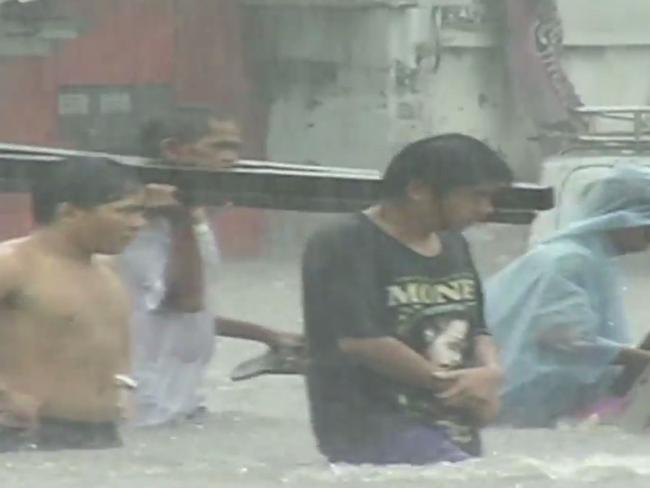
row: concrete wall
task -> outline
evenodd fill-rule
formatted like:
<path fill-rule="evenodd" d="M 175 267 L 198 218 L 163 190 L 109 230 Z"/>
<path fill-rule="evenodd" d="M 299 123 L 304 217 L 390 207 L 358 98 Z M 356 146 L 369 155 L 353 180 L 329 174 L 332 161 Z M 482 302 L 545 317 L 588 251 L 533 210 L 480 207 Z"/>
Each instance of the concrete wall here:
<path fill-rule="evenodd" d="M 487 140 L 505 152 L 524 176 L 529 174 L 537 154 L 525 138 L 532 133 L 525 118 L 518 114 L 511 98 L 499 48 L 489 27 L 472 32 L 443 28 L 439 64 L 435 67 L 430 50 L 435 48 L 432 38 L 435 26 L 430 17 L 431 7 L 440 1 L 421 0 L 418 8 L 343 9 L 339 8 L 264 8 L 259 11 L 267 37 L 257 41 L 265 45 L 267 58 L 276 70 L 275 82 L 284 86 L 273 95 L 268 143 L 269 156 L 276 159 L 381 168 L 392 153 L 402 144 L 425 134 L 461 130 Z M 560 0 L 559 4 L 565 26 L 567 46 L 566 69 L 587 104 L 624 103 L 646 103 L 650 94 L 650 32 L 646 27 L 650 14 L 650 2 L 643 0 L 622 0 L 616 3 L 585 0 Z M 424 48 L 424 55 L 418 57 L 419 48 Z"/>
<path fill-rule="evenodd" d="M 565 44 L 570 45 L 585 45 L 589 46 L 600 45 L 606 46 L 625 45 L 635 45 L 648 46 L 650 42 L 650 32 L 647 25 L 650 20 L 650 3 L 646 0 L 617 0 L 613 1 L 591 0 L 558 0 L 558 4 L 562 17 L 565 33 Z"/>
<path fill-rule="evenodd" d="M 442 48 L 439 66 L 432 57 L 418 51 L 427 48 L 431 35 L 430 7 L 424 5 L 416 9 L 399 9 L 383 8 L 361 10 L 304 8 L 271 8 L 261 10 L 263 58 L 267 60 L 269 77 L 265 83 L 280 86 L 271 93 L 271 109 L 267 146 L 269 158 L 291 161 L 315 161 L 323 164 L 383 168 L 390 157 L 400 146 L 420 136 L 449 131 L 463 131 L 484 139 L 501 149 L 515 161 L 526 160 L 529 149 L 521 142 L 525 137 L 520 128 L 526 125 L 508 110 L 511 103 L 499 49 L 492 42 L 452 40 L 450 47 Z"/>
<path fill-rule="evenodd" d="M 631 46 L 619 45 L 607 47 L 570 47 L 566 49 L 564 64 L 584 103 L 588 105 L 635 105 L 650 104 L 650 30 L 648 44 L 644 46 L 635 45 Z"/>
<path fill-rule="evenodd" d="M 262 54 L 269 76 L 266 81 L 271 87 L 271 104 L 267 150 L 270 158 L 291 161 L 314 161 L 322 164 L 373 167 L 385 157 L 384 143 L 390 130 L 391 118 L 388 108 L 389 75 L 390 67 L 389 46 L 385 38 L 392 25 L 391 9 L 352 11 L 344 9 L 271 9 L 264 11 L 262 18 L 265 50 Z"/>
<path fill-rule="evenodd" d="M 564 64 L 584 103 L 588 105 L 633 105 L 650 104 L 650 31 L 647 26 L 650 21 L 650 3 L 646 0 L 620 0 L 616 2 L 596 2 L 588 0 L 560 0 L 558 4 L 561 12 L 565 31 L 565 55 Z"/>
<path fill-rule="evenodd" d="M 418 8 L 394 8 L 385 7 L 357 9 L 279 7 L 256 9 L 256 42 L 271 106 L 267 150 L 269 158 L 287 161 L 312 161 L 324 164 L 383 169 L 392 154 L 402 145 L 424 135 L 460 130 L 485 140 L 502 151 L 515 168 L 520 178 L 536 180 L 540 159 L 536 144 L 527 139 L 535 133 L 528 118 L 518 110 L 510 89 L 495 25 L 488 23 L 478 28 L 460 29 L 437 24 L 430 10 L 440 0 L 420 0 Z M 615 3 L 586 0 L 559 0 L 559 6 L 564 20 L 567 44 L 565 66 L 580 95 L 587 104 L 640 104 L 650 102 L 650 31 L 646 27 L 650 14 L 650 2 L 643 0 L 619 0 Z M 275 248 L 287 248 L 301 242 L 305 234 L 318 223 L 319 219 L 283 215 L 277 219 L 279 231 L 271 236 Z"/>
<path fill-rule="evenodd" d="M 382 166 L 390 153 L 393 121 L 390 105 L 391 52 L 387 38 L 394 22 L 392 9 L 331 9 L 272 8 L 260 10 L 256 18 L 256 53 L 261 64 L 264 88 L 270 104 L 267 155 L 274 160 L 372 168 Z M 287 212 L 269 212 L 268 254 L 273 257 L 297 257 L 307 236 L 329 217 Z"/>

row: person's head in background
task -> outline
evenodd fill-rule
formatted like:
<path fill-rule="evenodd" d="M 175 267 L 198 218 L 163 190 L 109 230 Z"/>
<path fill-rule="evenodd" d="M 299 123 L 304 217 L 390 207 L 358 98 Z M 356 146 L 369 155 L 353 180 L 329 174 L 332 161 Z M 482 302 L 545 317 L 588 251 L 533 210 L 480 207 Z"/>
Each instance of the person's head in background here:
<path fill-rule="evenodd" d="M 382 202 L 401 209 L 419 228 L 429 231 L 461 230 L 475 223 L 484 221 L 494 210 L 492 200 L 496 192 L 512 182 L 513 176 L 509 167 L 497 153 L 482 142 L 470 136 L 459 134 L 444 134 L 419 140 L 406 146 L 393 158 L 385 172 L 382 182 Z"/>
<path fill-rule="evenodd" d="M 41 230 L 53 231 L 67 247 L 82 255 L 105 254 L 119 254 L 135 236 L 144 223 L 144 190 L 135 173 L 130 169 L 104 158 L 94 157 L 74 157 L 57 164 L 43 174 L 32 186 L 32 203 L 34 219 Z"/>
<path fill-rule="evenodd" d="M 207 110 L 193 109 L 178 109 L 170 116 L 149 121 L 142 128 L 140 132 L 140 151 L 143 156 L 162 159 L 178 163 L 205 166 L 215 169 L 226 168 L 231 166 L 239 161 L 242 142 L 241 130 L 232 117 L 218 114 Z"/>
<path fill-rule="evenodd" d="M 594 229 L 598 229 L 598 221 L 603 228 L 597 233 L 607 236 L 616 253 L 622 255 L 646 251 L 650 243 L 650 172 L 647 168 L 625 165 L 616 169 L 610 174 L 588 184 L 582 189 L 576 219 L 587 223 L 591 220 L 594 224 Z"/>

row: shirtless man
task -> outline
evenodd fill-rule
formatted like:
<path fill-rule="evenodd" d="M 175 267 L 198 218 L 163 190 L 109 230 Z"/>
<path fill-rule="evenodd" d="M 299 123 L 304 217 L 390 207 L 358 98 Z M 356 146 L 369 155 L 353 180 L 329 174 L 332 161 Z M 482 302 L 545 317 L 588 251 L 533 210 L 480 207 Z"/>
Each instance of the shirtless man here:
<path fill-rule="evenodd" d="M 142 226 L 143 194 L 141 187 L 128 171 L 106 160 L 95 158 L 68 159 L 54 169 L 52 174 L 35 185 L 33 197 L 35 217 L 39 226 L 32 235 L 0 244 L 0 452 L 34 449 L 108 448 L 122 445 L 116 425 L 120 415 L 120 392 L 114 377 L 129 372 L 128 298 L 117 275 L 97 255 L 113 255 L 121 252 Z"/>

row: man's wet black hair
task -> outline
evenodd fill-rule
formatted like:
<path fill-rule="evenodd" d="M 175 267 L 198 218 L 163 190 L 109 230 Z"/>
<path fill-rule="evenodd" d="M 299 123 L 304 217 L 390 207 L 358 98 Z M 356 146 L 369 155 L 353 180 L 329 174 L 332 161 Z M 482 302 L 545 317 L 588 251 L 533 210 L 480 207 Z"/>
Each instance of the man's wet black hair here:
<path fill-rule="evenodd" d="M 384 174 L 382 182 L 382 197 L 389 200 L 405 198 L 409 183 L 416 181 L 431 185 L 437 195 L 442 196 L 456 188 L 488 183 L 512 183 L 513 173 L 505 161 L 491 148 L 479 140 L 467 135 L 451 133 L 421 139 L 406 146 L 392 159 Z"/>
<path fill-rule="evenodd" d="M 184 144 L 192 144 L 211 132 L 210 122 L 215 121 L 230 121 L 235 119 L 228 114 L 200 107 L 182 107 L 165 117 L 159 117 L 148 121 L 140 128 L 138 153 L 143 157 L 161 158 L 161 143 L 167 139 L 173 139 Z"/>
<path fill-rule="evenodd" d="M 32 199 L 33 215 L 36 222 L 41 225 L 47 225 L 55 219 L 60 205 L 66 203 L 82 209 L 90 209 L 119 200 L 139 190 L 141 186 L 135 171 L 130 168 L 101 157 L 72 157 L 58 163 L 52 163 L 51 167 L 44 169 L 32 186 Z"/>

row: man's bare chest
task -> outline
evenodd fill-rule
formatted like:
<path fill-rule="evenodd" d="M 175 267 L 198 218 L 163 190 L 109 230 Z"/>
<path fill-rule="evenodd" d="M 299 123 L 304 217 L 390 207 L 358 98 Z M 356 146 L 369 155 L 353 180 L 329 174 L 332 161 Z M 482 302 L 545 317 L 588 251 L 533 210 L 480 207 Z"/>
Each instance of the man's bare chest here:
<path fill-rule="evenodd" d="M 36 273 L 15 293 L 12 305 L 15 314 L 25 322 L 33 324 L 42 332 L 49 331 L 48 335 L 59 338 L 102 341 L 110 340 L 117 330 L 124 325 L 128 313 L 122 290 L 100 272 L 51 267 L 46 272 Z"/>

